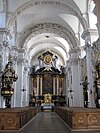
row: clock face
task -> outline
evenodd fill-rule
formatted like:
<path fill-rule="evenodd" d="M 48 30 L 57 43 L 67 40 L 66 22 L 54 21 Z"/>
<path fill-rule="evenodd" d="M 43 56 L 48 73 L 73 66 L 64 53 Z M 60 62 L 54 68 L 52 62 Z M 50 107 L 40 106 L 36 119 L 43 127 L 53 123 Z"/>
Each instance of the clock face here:
<path fill-rule="evenodd" d="M 49 64 L 51 63 L 52 59 L 51 54 L 50 56 L 49 54 L 45 56 L 44 59 L 44 63 Z"/>

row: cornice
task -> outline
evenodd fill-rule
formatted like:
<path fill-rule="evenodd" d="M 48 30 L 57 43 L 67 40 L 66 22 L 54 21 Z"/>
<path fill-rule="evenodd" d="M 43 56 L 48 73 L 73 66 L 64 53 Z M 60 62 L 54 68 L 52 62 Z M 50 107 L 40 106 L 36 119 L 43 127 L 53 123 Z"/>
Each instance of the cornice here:
<path fill-rule="evenodd" d="M 83 32 L 81 37 L 85 40 L 86 40 L 86 38 L 90 37 L 92 35 L 98 35 L 98 30 L 94 29 L 88 29 Z"/>

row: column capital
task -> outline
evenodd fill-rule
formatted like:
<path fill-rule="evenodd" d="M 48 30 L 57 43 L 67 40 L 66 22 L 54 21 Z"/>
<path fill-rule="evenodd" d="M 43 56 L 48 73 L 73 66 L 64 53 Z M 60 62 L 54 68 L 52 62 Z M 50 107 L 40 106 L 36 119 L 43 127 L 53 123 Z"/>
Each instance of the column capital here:
<path fill-rule="evenodd" d="M 17 51 L 18 51 L 18 46 L 12 46 L 12 50 Z"/>
<path fill-rule="evenodd" d="M 12 55 L 14 60 L 17 61 L 18 57 L 18 47 L 16 46 L 12 46 Z"/>
<path fill-rule="evenodd" d="M 98 36 L 98 30 L 96 29 L 89 29 L 85 30 L 82 34 L 82 38 L 86 41 L 84 42 L 91 42 L 91 43 L 95 41 L 95 40 Z"/>
<path fill-rule="evenodd" d="M 77 64 L 78 62 L 77 50 L 75 49 L 71 49 L 69 52 L 70 57 L 70 61 L 68 62 L 73 63 Z"/>
<path fill-rule="evenodd" d="M 84 48 L 84 49 L 86 52 L 87 53 L 91 52 L 91 46 L 90 42 L 86 42 Z"/>
<path fill-rule="evenodd" d="M 93 51 L 100 51 L 100 38 L 98 38 L 98 40 L 94 42 L 93 41 L 92 47 Z"/>
<path fill-rule="evenodd" d="M 2 46 L 10 48 L 9 41 L 11 38 L 12 37 L 9 30 L 6 28 L 0 28 L 0 33 L 2 36 L 2 42 L 1 40 Z"/>
<path fill-rule="evenodd" d="M 25 49 L 23 48 L 21 49 L 19 49 L 18 52 L 18 63 L 24 63 L 25 59 Z"/>
<path fill-rule="evenodd" d="M 70 57 L 76 57 L 77 55 L 77 50 L 75 49 L 70 49 L 69 52 Z"/>
<path fill-rule="evenodd" d="M 76 53 L 78 51 L 75 49 L 71 49 L 70 48 L 69 53 Z"/>

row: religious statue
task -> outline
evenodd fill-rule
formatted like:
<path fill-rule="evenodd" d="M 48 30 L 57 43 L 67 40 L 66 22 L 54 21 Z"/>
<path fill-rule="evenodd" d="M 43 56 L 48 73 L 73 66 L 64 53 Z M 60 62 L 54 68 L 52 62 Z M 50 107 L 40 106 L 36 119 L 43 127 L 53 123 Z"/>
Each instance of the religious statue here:
<path fill-rule="evenodd" d="M 88 102 L 89 104 L 88 99 L 88 84 L 89 84 L 87 79 L 87 75 L 82 83 L 79 84 L 83 86 L 83 90 L 84 98 L 84 107 L 88 107 Z"/>

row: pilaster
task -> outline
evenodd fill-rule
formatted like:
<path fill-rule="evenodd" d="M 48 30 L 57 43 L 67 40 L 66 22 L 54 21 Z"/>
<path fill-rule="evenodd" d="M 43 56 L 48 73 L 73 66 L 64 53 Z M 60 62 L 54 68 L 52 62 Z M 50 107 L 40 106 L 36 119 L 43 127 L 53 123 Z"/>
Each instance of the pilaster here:
<path fill-rule="evenodd" d="M 67 92 L 66 90 L 67 94 L 66 93 L 67 97 L 67 104 L 68 106 L 72 106 L 71 102 L 72 103 L 71 99 L 72 101 L 71 97 L 71 93 L 73 93 L 69 90 L 72 90 L 72 74 L 71 67 L 71 63 L 68 59 L 67 64 L 67 68 L 66 69 L 68 77 L 68 81 L 65 82 L 69 82 L 67 84 Z M 66 78 L 66 80 L 67 80 L 67 79 Z"/>
<path fill-rule="evenodd" d="M 24 71 L 24 66 L 25 58 L 24 57 L 25 53 L 25 49 L 20 49 L 18 52 L 17 66 L 17 69 L 18 79 L 16 83 L 16 107 L 22 107 L 23 105 L 24 92 L 23 94 L 24 90 L 25 92 L 24 83 L 23 75 Z"/>
<path fill-rule="evenodd" d="M 89 42 L 92 44 L 96 39 L 97 41 L 98 35 L 98 31 L 95 29 L 89 29 L 85 30 L 82 34 L 82 37 L 85 41 L 86 43 Z"/>
<path fill-rule="evenodd" d="M 40 95 L 42 95 L 42 80 L 43 80 L 41 75 L 40 78 Z"/>
<path fill-rule="evenodd" d="M 9 32 L 6 28 L 0 28 L 0 75 L 1 77 L 2 72 L 5 67 L 6 63 L 7 65 L 9 52 L 10 49 L 9 40 L 11 36 Z M 3 101 L 5 101 L 1 95 L 0 96 L 0 106 L 1 108 L 5 108 L 5 103 L 4 105 L 5 102 Z M 0 80 L 0 89 L 1 87 L 1 83 L 2 83 Z"/>
<path fill-rule="evenodd" d="M 86 54 L 86 58 L 87 70 L 88 84 L 89 82 L 88 87 L 88 100 L 89 104 L 88 107 L 94 107 L 94 102 L 93 89 L 93 82 L 92 69 L 91 55 L 91 45 L 88 43 L 86 43 L 85 48 Z"/>
<path fill-rule="evenodd" d="M 55 77 L 53 75 L 53 95 L 55 95 Z"/>
<path fill-rule="evenodd" d="M 17 72 L 17 63 L 18 51 L 18 47 L 16 46 L 12 46 L 11 53 L 12 53 L 13 63 L 14 70 Z M 14 84 L 14 95 L 12 97 L 12 101 L 11 99 L 12 105 L 11 103 L 12 107 L 16 107 L 16 103 L 17 97 L 16 99 L 17 94 L 16 91 L 17 87 L 16 86 L 16 81 Z"/>
<path fill-rule="evenodd" d="M 1 43 L 3 58 L 3 67 L 5 67 L 6 63 L 7 65 L 8 59 L 9 52 L 11 48 L 9 42 L 9 41 L 11 37 L 10 32 L 5 28 L 0 28 L 0 42 L 1 40 L 0 44 Z"/>
<path fill-rule="evenodd" d="M 39 95 L 39 75 L 37 75 L 37 95 Z"/>
<path fill-rule="evenodd" d="M 77 56 L 78 60 L 78 85 L 79 99 L 79 107 L 84 107 L 83 96 L 83 89 L 81 85 L 80 87 L 80 85 L 82 78 L 82 74 L 81 65 L 81 61 L 80 54 L 81 56 L 81 51 L 80 47 L 77 47 L 77 54 L 78 58 Z"/>
<path fill-rule="evenodd" d="M 73 92 L 73 96 L 70 97 L 72 97 L 73 105 L 71 106 L 75 106 L 79 107 L 80 106 L 79 99 L 79 94 L 80 96 L 79 91 L 79 86 L 78 73 L 78 64 L 77 51 L 75 50 L 71 50 L 70 53 L 70 59 L 71 65 L 72 77 L 72 81 L 71 81 L 72 83 L 72 87 L 71 92 Z"/>

